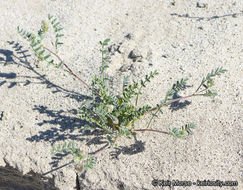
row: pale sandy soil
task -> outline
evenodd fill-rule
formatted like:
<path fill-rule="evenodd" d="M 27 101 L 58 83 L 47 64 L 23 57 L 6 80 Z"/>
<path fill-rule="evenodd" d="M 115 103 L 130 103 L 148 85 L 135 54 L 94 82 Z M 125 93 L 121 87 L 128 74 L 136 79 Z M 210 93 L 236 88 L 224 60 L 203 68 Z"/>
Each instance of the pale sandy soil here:
<path fill-rule="evenodd" d="M 195 122 L 198 126 L 193 135 L 185 139 L 178 139 L 154 133 L 138 133 L 135 140 L 121 140 L 118 149 L 101 154 L 94 169 L 79 177 L 81 189 L 103 189 L 107 190 L 124 189 L 162 189 L 158 187 L 153 187 L 151 183 L 153 179 L 170 180 L 186 180 L 195 182 L 197 180 L 233 180 L 239 183 L 237 187 L 222 187 L 221 189 L 243 189 L 242 172 L 242 115 L 243 33 L 243 5 L 241 0 L 223 0 L 219 1 L 203 0 L 196 1 L 190 0 L 101 0 L 58 0 L 0 0 L 0 146 L 0 166 L 5 165 L 4 160 L 24 173 L 32 170 L 39 173 L 45 173 L 70 161 L 70 155 L 61 157 L 51 155 L 51 146 L 70 139 L 85 145 L 93 151 L 103 147 L 106 143 L 105 139 L 96 136 L 80 134 L 81 123 L 75 115 L 82 101 L 90 95 L 88 90 L 77 80 L 63 71 L 48 67 L 43 63 L 39 64 L 28 44 L 16 31 L 18 25 L 30 31 L 39 29 L 41 20 L 46 19 L 48 13 L 55 15 L 61 22 L 64 28 L 64 44 L 60 50 L 60 54 L 69 66 L 80 76 L 90 83 L 93 75 L 99 73 L 100 58 L 98 41 L 108 38 L 112 39 L 110 45 L 116 47 L 120 46 L 119 51 L 114 51 L 107 75 L 112 79 L 111 88 L 115 91 L 119 91 L 123 76 L 128 75 L 134 80 L 138 80 L 146 74 L 156 69 L 161 73 L 149 86 L 140 100 L 151 105 L 156 105 L 164 96 L 173 83 L 183 77 L 190 77 L 189 83 L 194 86 L 188 90 L 189 94 L 200 82 L 203 76 L 213 69 L 222 66 L 229 72 L 215 80 L 215 87 L 219 95 L 213 100 L 201 97 L 190 99 L 191 104 L 182 109 L 175 111 L 165 109 L 164 115 L 157 119 L 152 124 L 153 129 L 165 130 L 170 127 L 180 126 L 188 122 Z M 72 190 L 76 184 L 76 172 L 72 166 L 68 166 L 46 175 L 50 177 L 55 176 L 56 186 L 63 190 Z M 143 57 L 140 62 L 129 59 L 128 54 L 135 49 Z M 215 187 L 176 187 L 173 189 L 219 189 Z M 146 119 L 136 124 L 137 128 L 143 128 L 148 120 Z M 126 37 L 129 33 L 131 38 Z"/>

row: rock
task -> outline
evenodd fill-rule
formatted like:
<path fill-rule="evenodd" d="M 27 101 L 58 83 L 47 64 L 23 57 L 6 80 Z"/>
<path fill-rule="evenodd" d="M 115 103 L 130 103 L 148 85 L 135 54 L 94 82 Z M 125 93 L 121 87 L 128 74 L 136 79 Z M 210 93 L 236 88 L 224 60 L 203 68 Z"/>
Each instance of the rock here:
<path fill-rule="evenodd" d="M 135 61 L 141 62 L 143 57 L 140 52 L 141 51 L 136 50 L 138 49 L 134 49 L 129 53 L 128 58 L 129 58 L 133 60 L 133 62 L 137 62 Z"/>
<path fill-rule="evenodd" d="M 208 4 L 206 3 L 201 3 L 197 2 L 196 7 L 199 8 L 207 8 L 208 6 Z"/>
<path fill-rule="evenodd" d="M 129 40 L 135 37 L 130 33 L 129 33 L 124 37 Z"/>
<path fill-rule="evenodd" d="M 130 69 L 131 65 L 132 64 L 125 64 L 121 66 L 119 70 L 119 71 L 124 72 L 126 72 Z"/>
<path fill-rule="evenodd" d="M 118 43 L 120 44 L 112 44 L 109 48 L 108 46 L 108 51 L 112 54 L 110 55 L 114 55 L 117 51 L 120 55 L 121 53 L 121 52 L 120 48 L 122 44 L 122 42 Z"/>

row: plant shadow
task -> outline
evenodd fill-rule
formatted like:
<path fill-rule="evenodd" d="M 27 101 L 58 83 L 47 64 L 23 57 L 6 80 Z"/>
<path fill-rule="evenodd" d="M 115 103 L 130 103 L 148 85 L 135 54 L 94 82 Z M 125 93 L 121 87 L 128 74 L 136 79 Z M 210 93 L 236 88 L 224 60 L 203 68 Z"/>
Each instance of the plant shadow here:
<path fill-rule="evenodd" d="M 62 141 L 73 141 L 80 142 L 88 146 L 93 145 L 98 145 L 107 144 L 106 138 L 104 136 L 105 132 L 101 129 L 88 130 L 83 126 L 90 124 L 85 121 L 78 118 L 77 116 L 78 110 L 73 109 L 68 111 L 60 110 L 57 111 L 48 109 L 46 106 L 37 106 L 36 104 L 32 111 L 37 111 L 41 114 L 48 116 L 49 120 L 43 120 L 42 122 L 38 122 L 37 125 L 41 126 L 45 125 L 49 125 L 54 126 L 46 130 L 38 131 L 38 134 L 32 136 L 25 139 L 31 142 L 35 142 L 46 141 L 51 143 L 52 145 L 57 142 Z M 52 158 L 52 162 L 48 163 L 53 167 L 57 167 L 60 160 L 62 160 L 68 154 L 63 154 L 57 153 Z"/>
<path fill-rule="evenodd" d="M 140 153 L 144 151 L 145 149 L 145 142 L 143 142 L 139 140 L 137 140 L 136 135 L 136 134 L 133 135 L 135 143 L 132 144 L 128 146 L 119 146 L 114 148 L 114 150 L 110 152 L 110 154 L 111 158 L 119 160 L 119 155 L 123 154 L 124 155 L 132 155 Z"/>
<path fill-rule="evenodd" d="M 46 85 L 46 88 L 51 88 L 53 93 L 63 92 L 64 96 L 65 97 L 74 99 L 79 102 L 84 100 L 85 99 L 89 99 L 90 97 L 64 88 L 60 86 L 55 84 L 49 80 L 47 78 L 45 74 L 42 74 L 35 69 L 38 68 L 38 65 L 32 66 L 28 60 L 28 57 L 31 57 L 31 54 L 28 54 L 29 51 L 23 48 L 24 47 L 20 45 L 20 43 L 12 41 L 7 41 L 7 42 L 11 47 L 14 51 L 4 49 L 0 49 L 0 65 L 2 62 L 4 67 L 5 66 L 12 64 L 16 65 L 19 67 L 23 67 L 30 71 L 31 73 L 37 75 L 35 76 L 22 76 L 15 73 L 16 72 L 2 73 L 0 71 L 0 78 L 4 79 L 0 82 L 0 87 L 5 84 L 9 83 L 8 89 L 9 88 L 11 88 L 17 85 L 22 83 L 24 87 L 25 86 L 33 84 L 37 84 Z M 19 81 L 15 79 L 19 79 L 21 80 L 22 77 L 25 80 L 21 81 Z M 34 82 L 33 80 L 37 80 L 39 82 Z"/>
<path fill-rule="evenodd" d="M 32 110 L 37 111 L 41 114 L 44 114 L 50 118 L 49 120 L 43 120 L 42 122 L 38 122 L 37 125 L 42 126 L 47 124 L 55 126 L 42 131 L 37 132 L 40 133 L 26 139 L 31 142 L 36 142 L 45 141 L 49 142 L 53 145 L 55 142 L 62 141 L 67 141 L 65 140 L 72 141 L 80 142 L 87 146 L 96 145 L 100 148 L 90 154 L 94 154 L 109 146 L 109 144 L 105 135 L 106 134 L 103 129 L 87 130 L 84 126 L 89 123 L 80 119 L 76 116 L 78 112 L 77 110 L 70 110 L 66 111 L 62 110 L 57 111 L 51 110 L 44 106 L 35 106 Z M 139 153 L 145 150 L 144 142 L 137 140 L 134 135 L 135 143 L 128 146 L 122 146 L 115 148 L 111 154 L 113 158 L 117 158 L 121 154 L 131 155 Z M 59 164 L 60 161 L 70 153 L 58 153 L 52 156 L 52 160 L 49 164 L 53 167 L 60 167 Z M 75 116 L 66 116 L 66 113 L 70 113 Z"/>
<path fill-rule="evenodd" d="M 191 102 L 187 100 L 186 100 L 182 102 L 180 101 L 178 101 L 171 103 L 169 108 L 172 112 L 176 111 L 180 109 L 186 108 L 187 106 L 191 104 Z M 175 93 L 172 98 L 175 99 L 183 97 L 181 96 L 176 93 Z"/>
<path fill-rule="evenodd" d="M 12 71 L 8 72 L 0 72 L 0 87 L 9 83 L 8 88 L 12 88 L 18 84 L 22 83 L 24 86 L 36 84 L 41 85 L 46 85 L 46 88 L 51 88 L 53 93 L 58 93 L 60 92 L 64 94 L 64 98 L 70 98 L 74 99 L 79 102 L 85 100 L 90 99 L 90 97 L 79 93 L 74 91 L 69 90 L 55 84 L 49 80 L 48 80 L 46 75 L 41 73 L 37 69 L 39 65 L 31 64 L 28 59 L 31 55 L 28 50 L 24 49 L 18 42 L 11 41 L 7 41 L 7 42 L 13 50 L 4 49 L 0 49 L 0 65 L 5 66 L 16 65 L 17 67 L 21 67 L 27 70 L 32 75 L 22 76 Z M 78 134 L 72 134 L 74 129 L 81 128 L 86 123 L 73 115 L 77 115 L 77 110 L 74 109 L 65 111 L 63 110 L 56 110 L 58 111 L 48 109 L 45 105 L 40 105 L 42 106 L 35 105 L 32 111 L 37 111 L 41 114 L 46 114 L 50 120 L 44 120 L 36 124 L 40 126 L 47 124 L 52 126 L 46 130 L 41 131 L 37 134 L 25 139 L 29 141 L 34 142 L 47 141 L 53 143 L 58 141 L 62 141 L 67 139 L 72 140 L 83 141 L 87 138 L 82 137 L 82 133 Z M 53 159 L 52 166 L 57 165 L 58 160 L 68 155 L 64 154 L 57 154 Z M 3 110 L 0 118 L 2 119 Z"/>
<path fill-rule="evenodd" d="M 43 126 L 44 124 L 48 124 L 54 126 L 56 126 L 49 129 L 45 131 L 39 131 L 39 134 L 31 137 L 27 138 L 28 141 L 34 142 L 47 141 L 51 143 L 52 144 L 56 142 L 57 141 L 67 140 L 67 139 L 83 141 L 84 139 L 79 136 L 81 135 L 74 135 L 70 134 L 76 129 L 79 128 L 84 125 L 85 125 L 85 121 L 84 121 L 73 116 L 66 116 L 65 113 L 74 113 L 77 111 L 75 110 L 69 110 L 65 112 L 64 110 L 55 111 L 49 109 L 45 106 L 39 106 L 35 105 L 36 106 L 32 110 L 37 111 L 41 114 L 44 114 L 50 118 L 49 120 L 43 120 L 42 122 L 38 122 L 37 125 L 39 126 Z"/>

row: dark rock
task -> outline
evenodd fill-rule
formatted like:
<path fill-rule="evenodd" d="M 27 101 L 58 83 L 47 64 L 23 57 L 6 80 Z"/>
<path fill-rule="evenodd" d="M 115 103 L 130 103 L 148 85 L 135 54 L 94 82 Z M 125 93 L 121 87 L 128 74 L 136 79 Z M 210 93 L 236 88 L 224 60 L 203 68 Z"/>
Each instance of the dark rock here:
<path fill-rule="evenodd" d="M 139 61 L 137 62 L 141 62 L 143 57 L 139 51 L 135 49 L 133 50 L 129 53 L 128 58 L 132 59 L 133 61 L 134 62 Z"/>
<path fill-rule="evenodd" d="M 199 8 L 207 8 L 209 6 L 205 3 L 201 3 L 197 2 L 196 7 Z"/>
<path fill-rule="evenodd" d="M 129 33 L 124 37 L 127 38 L 129 40 L 133 38 L 133 35 L 130 33 Z"/>

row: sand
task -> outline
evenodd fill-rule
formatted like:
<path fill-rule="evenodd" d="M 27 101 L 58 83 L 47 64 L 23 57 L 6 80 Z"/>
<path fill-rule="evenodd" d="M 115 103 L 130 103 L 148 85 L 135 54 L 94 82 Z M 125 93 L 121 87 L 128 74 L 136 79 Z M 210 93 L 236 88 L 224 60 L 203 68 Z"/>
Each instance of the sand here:
<path fill-rule="evenodd" d="M 112 51 L 110 67 L 107 71 L 107 75 L 111 80 L 111 89 L 118 93 L 121 88 L 123 76 L 129 75 L 132 80 L 138 81 L 151 71 L 158 70 L 159 74 L 151 83 L 140 98 L 140 105 L 146 103 L 154 106 L 161 101 L 172 84 L 183 77 L 189 77 L 191 86 L 184 94 L 193 92 L 204 76 L 213 69 L 221 66 L 229 71 L 215 80 L 215 88 L 219 94 L 214 99 L 199 97 L 188 99 L 191 103 L 181 109 L 176 110 L 164 108 L 164 113 L 151 124 L 153 129 L 166 130 L 171 127 L 178 127 L 190 122 L 198 124 L 193 134 L 186 139 L 178 139 L 165 135 L 149 132 L 137 133 L 136 138 L 131 140 L 121 139 L 117 148 L 100 155 L 94 168 L 81 175 L 70 165 L 47 174 L 46 177 L 54 177 L 56 186 L 62 190 L 75 190 L 77 175 L 81 189 L 96 190 L 100 189 L 111 190 L 122 189 L 129 190 L 142 189 L 146 190 L 161 189 L 152 185 L 152 179 L 189 181 L 206 180 L 238 181 L 238 186 L 219 188 L 223 189 L 243 189 L 242 168 L 242 122 L 243 46 L 243 3 L 239 0 L 208 1 L 172 0 L 104 0 L 100 1 L 90 0 L 83 1 L 73 0 L 28 0 L 8 1 L 0 0 L 0 143 L 0 165 L 4 167 L 5 161 L 25 174 L 31 171 L 44 174 L 71 161 L 71 155 L 51 155 L 52 146 L 65 141 L 72 140 L 92 151 L 98 150 L 106 145 L 106 139 L 96 135 L 81 133 L 82 123 L 77 117 L 78 108 L 84 100 L 90 96 L 90 92 L 84 85 L 61 69 L 49 68 L 46 63 L 39 63 L 28 43 L 17 32 L 16 27 L 20 26 L 29 31 L 37 31 L 43 19 L 47 20 L 48 12 L 58 18 L 64 28 L 63 46 L 61 46 L 59 54 L 68 66 L 90 84 L 94 74 L 99 74 L 99 69 L 101 57 L 99 51 L 99 41 L 109 38 Z M 217 187 L 200 187 L 193 185 L 189 187 L 174 187 L 174 189 L 220 189 Z M 144 128 L 149 118 L 136 122 L 136 128 Z M 134 60 L 129 55 L 132 51 L 140 57 Z"/>

